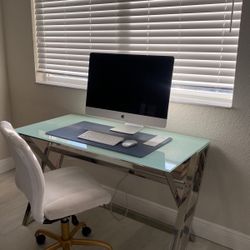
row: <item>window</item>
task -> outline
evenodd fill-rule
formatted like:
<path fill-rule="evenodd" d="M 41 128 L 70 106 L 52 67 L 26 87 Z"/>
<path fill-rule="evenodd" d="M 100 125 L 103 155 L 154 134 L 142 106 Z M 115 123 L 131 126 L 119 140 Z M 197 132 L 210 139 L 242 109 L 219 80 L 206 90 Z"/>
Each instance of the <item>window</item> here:
<path fill-rule="evenodd" d="M 34 41 L 37 82 L 80 88 L 86 88 L 89 53 L 93 51 L 97 52 L 128 53 L 171 55 L 175 57 L 175 63 L 171 99 L 175 101 L 213 105 L 230 107 L 232 102 L 239 33 L 242 0 L 112 0 L 33 0 L 34 20 Z"/>

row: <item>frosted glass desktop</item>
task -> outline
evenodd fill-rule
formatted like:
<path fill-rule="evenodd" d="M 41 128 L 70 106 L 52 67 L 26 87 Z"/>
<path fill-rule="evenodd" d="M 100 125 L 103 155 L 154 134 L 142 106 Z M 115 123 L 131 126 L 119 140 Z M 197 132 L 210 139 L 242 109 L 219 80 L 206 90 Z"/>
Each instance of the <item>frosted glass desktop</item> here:
<path fill-rule="evenodd" d="M 117 159 L 163 171 L 168 172 L 172 171 L 192 156 L 195 152 L 199 152 L 208 146 L 209 140 L 202 138 L 195 137 L 169 132 L 163 129 L 145 128 L 140 132 L 143 132 L 158 135 L 165 137 L 172 137 L 173 139 L 171 142 L 143 158 L 132 157 L 125 154 L 119 153 L 80 143 L 46 135 L 46 132 L 69 125 L 83 121 L 88 121 L 116 127 L 117 123 L 109 120 L 101 119 L 89 116 L 84 116 L 71 114 L 26 126 L 16 129 L 19 134 L 28 136 L 39 139 L 56 143 L 66 146 L 101 155 L 111 158 Z"/>

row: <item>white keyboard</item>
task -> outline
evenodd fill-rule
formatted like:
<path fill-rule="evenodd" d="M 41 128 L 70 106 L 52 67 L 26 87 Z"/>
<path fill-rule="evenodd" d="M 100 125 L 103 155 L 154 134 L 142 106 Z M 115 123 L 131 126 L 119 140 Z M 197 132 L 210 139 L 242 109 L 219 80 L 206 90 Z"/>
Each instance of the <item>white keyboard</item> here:
<path fill-rule="evenodd" d="M 91 141 L 108 145 L 113 146 L 114 146 L 120 142 L 121 142 L 125 139 L 123 137 L 115 136 L 103 133 L 92 131 L 86 131 L 78 136 L 78 138 L 79 138 Z"/>

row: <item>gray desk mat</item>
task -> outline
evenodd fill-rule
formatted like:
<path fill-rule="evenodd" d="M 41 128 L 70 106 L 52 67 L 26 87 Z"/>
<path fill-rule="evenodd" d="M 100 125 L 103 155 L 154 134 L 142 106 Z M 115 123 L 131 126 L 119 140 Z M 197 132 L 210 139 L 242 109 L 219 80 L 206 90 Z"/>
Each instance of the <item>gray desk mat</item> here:
<path fill-rule="evenodd" d="M 78 123 L 47 132 L 46 134 L 57 137 L 86 144 L 114 151 L 133 156 L 141 158 L 151 153 L 162 146 L 170 141 L 166 138 L 166 140 L 158 145 L 154 147 L 142 144 L 155 136 L 155 135 L 143 133 L 139 132 L 133 135 L 129 135 L 121 133 L 110 131 L 112 127 L 100 124 L 84 121 Z M 88 130 L 95 131 L 123 137 L 126 139 L 133 139 L 138 141 L 138 144 L 129 148 L 125 148 L 120 143 L 114 146 L 111 146 L 78 138 L 79 135 L 83 133 Z"/>

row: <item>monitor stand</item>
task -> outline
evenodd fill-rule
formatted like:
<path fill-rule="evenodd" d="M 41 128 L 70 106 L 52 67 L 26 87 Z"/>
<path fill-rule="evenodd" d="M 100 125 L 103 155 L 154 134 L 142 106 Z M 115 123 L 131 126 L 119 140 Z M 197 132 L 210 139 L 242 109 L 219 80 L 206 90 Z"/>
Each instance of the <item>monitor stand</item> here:
<path fill-rule="evenodd" d="M 118 125 L 117 127 L 114 127 L 110 129 L 110 130 L 114 132 L 118 132 L 127 134 L 131 134 L 131 135 L 136 133 L 140 131 L 144 126 L 136 124 L 129 123 L 125 123 L 125 124 Z"/>

